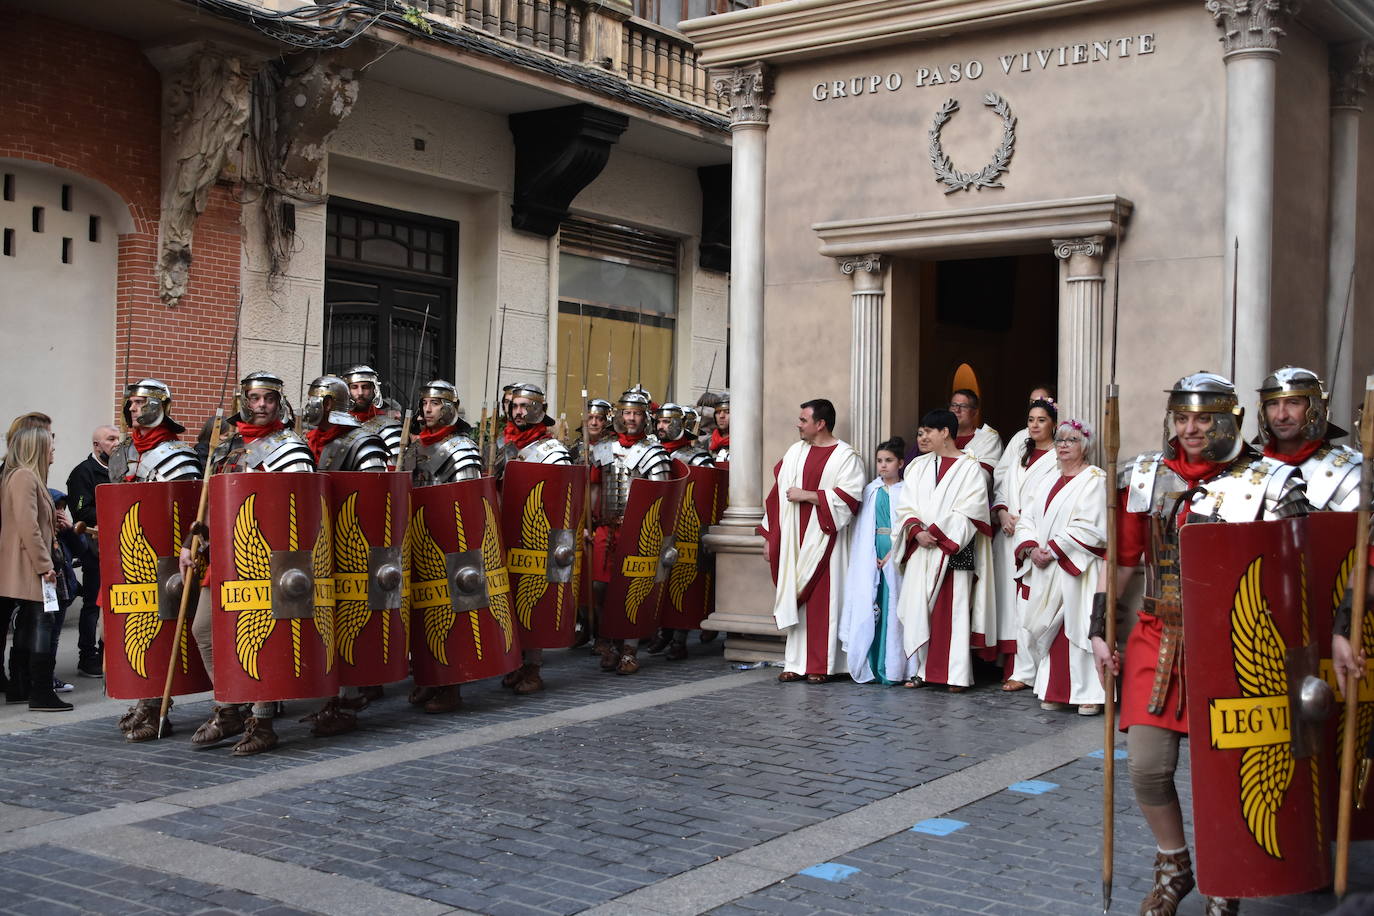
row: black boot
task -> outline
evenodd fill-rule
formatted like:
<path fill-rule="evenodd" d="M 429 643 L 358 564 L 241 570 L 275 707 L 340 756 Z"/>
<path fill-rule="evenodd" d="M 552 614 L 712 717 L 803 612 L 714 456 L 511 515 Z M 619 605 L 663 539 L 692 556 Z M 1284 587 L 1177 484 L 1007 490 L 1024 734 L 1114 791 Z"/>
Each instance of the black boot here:
<path fill-rule="evenodd" d="M 9 663 L 9 676 L 6 694 L 6 703 L 11 704 L 24 703 L 28 702 L 30 678 L 29 653 L 27 649 L 16 648 L 11 648 Z M 49 690 L 51 685 L 49 681 Z"/>
<path fill-rule="evenodd" d="M 29 659 L 30 679 L 29 701 L 28 705 L 29 711 L 69 711 L 74 708 L 73 704 L 65 702 L 57 696 L 53 689 L 53 673 L 55 665 L 55 657 L 49 653 L 30 653 Z"/>

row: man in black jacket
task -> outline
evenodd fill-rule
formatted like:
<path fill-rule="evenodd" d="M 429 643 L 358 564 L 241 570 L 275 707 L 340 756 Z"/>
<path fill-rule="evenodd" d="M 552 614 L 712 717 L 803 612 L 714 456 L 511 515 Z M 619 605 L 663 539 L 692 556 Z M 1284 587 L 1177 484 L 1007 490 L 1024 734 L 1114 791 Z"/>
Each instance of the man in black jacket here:
<path fill-rule="evenodd" d="M 67 479 L 68 503 L 74 523 L 83 523 L 90 528 L 97 528 L 95 489 L 97 485 L 109 482 L 108 458 L 121 440 L 119 429 L 106 425 L 96 428 L 92 435 L 92 452 L 72 470 Z M 85 538 L 91 548 L 79 558 L 83 571 L 81 595 L 82 601 L 79 622 L 79 652 L 78 675 L 95 678 L 103 677 L 103 645 L 98 639 L 100 579 L 98 554 L 95 549 L 96 538 Z"/>

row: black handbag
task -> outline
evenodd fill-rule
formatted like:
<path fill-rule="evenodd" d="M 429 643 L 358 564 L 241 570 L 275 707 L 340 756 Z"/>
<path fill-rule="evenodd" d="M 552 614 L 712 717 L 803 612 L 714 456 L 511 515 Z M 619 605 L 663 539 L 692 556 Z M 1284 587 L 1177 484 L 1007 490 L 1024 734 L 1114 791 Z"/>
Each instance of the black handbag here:
<path fill-rule="evenodd" d="M 973 540 L 969 540 L 971 541 L 954 554 L 949 557 L 948 568 L 953 571 L 973 571 L 975 567 L 974 562 Z"/>

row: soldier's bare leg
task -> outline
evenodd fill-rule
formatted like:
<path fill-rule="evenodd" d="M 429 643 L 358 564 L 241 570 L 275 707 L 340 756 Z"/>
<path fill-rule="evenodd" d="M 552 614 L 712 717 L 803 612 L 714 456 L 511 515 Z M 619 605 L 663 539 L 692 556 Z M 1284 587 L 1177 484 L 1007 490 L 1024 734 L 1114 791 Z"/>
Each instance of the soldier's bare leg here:
<path fill-rule="evenodd" d="M 1180 733 L 1150 725 L 1132 725 L 1127 732 L 1130 774 L 1138 805 L 1152 832 L 1158 846 L 1154 867 L 1154 884 L 1141 906 L 1141 916 L 1174 916 L 1181 901 L 1195 886 L 1192 865 L 1185 838 L 1182 813 L 1174 781 L 1177 764 Z"/>
<path fill-rule="evenodd" d="M 672 661 L 683 660 L 688 657 L 687 644 L 687 639 L 690 631 L 686 629 L 674 629 L 669 631 L 670 641 L 665 654 L 666 659 Z"/>
<path fill-rule="evenodd" d="M 276 710 L 276 702 L 260 701 L 253 704 L 251 718 L 246 721 L 243 737 L 235 746 L 232 752 L 233 756 L 247 756 L 269 751 L 277 746 L 278 738 L 273 727 L 273 720 Z"/>
<path fill-rule="evenodd" d="M 611 640 L 603 637 L 597 637 L 594 648 L 596 653 L 600 658 L 599 664 L 602 671 L 615 671 L 619 660 L 619 646 Z M 593 613 L 597 622 L 597 633 L 601 632 L 602 609 L 604 605 L 607 588 L 607 582 L 594 582 L 592 587 L 593 601 Z"/>
<path fill-rule="evenodd" d="M 192 734 L 191 745 L 198 750 L 215 746 L 230 738 L 243 733 L 245 726 L 244 717 L 239 706 L 234 704 L 215 704 L 210 717 Z M 196 611 L 191 624 L 191 633 L 198 647 L 206 670 L 213 682 L 213 658 L 211 594 L 209 588 L 201 588 L 197 601 Z"/>

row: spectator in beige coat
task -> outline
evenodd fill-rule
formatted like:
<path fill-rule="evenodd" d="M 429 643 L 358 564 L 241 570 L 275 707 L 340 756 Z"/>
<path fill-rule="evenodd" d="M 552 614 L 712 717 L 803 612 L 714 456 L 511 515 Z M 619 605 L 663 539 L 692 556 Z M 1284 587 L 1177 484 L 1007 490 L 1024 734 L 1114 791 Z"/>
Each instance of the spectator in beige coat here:
<path fill-rule="evenodd" d="M 8 440 L 4 471 L 0 479 L 0 595 L 16 604 L 15 639 L 11 652 L 9 701 L 15 698 L 15 687 L 22 693 L 27 680 L 27 695 L 30 711 L 60 711 L 73 709 L 53 692 L 54 657 L 51 650 L 52 615 L 44 611 L 43 582 L 57 583 L 53 559 L 55 509 L 47 487 L 48 470 L 53 457 L 53 436 L 47 428 L 33 426 L 17 430 Z"/>

